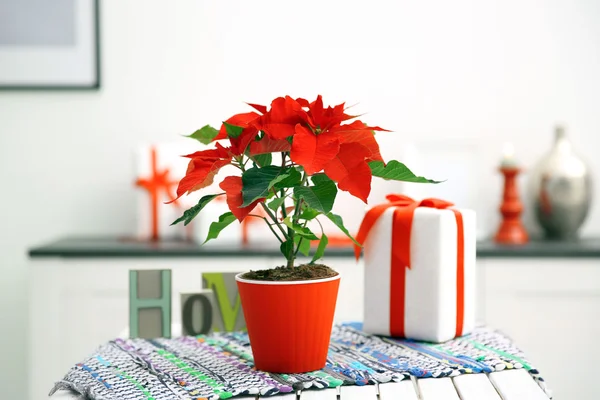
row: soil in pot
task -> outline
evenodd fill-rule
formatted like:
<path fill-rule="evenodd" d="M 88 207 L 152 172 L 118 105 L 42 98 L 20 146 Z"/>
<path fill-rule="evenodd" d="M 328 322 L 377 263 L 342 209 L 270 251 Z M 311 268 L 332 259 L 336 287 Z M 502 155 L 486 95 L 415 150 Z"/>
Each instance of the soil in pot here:
<path fill-rule="evenodd" d="M 332 269 L 322 264 L 306 264 L 291 268 L 283 266 L 277 267 L 272 269 L 253 271 L 248 272 L 241 276 L 243 279 L 264 281 L 298 281 L 322 279 L 336 276 L 339 274 Z"/>

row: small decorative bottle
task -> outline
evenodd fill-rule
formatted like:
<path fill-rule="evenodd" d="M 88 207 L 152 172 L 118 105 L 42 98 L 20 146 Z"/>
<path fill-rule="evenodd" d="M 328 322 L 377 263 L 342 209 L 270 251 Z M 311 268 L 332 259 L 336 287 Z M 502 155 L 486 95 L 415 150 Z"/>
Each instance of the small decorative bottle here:
<path fill-rule="evenodd" d="M 584 221 L 590 208 L 592 193 L 592 184 L 589 169 L 583 160 L 573 151 L 571 143 L 565 133 L 565 129 L 561 126 L 556 126 L 554 144 L 550 151 L 542 158 L 534 168 L 530 177 L 530 191 L 533 201 L 536 218 L 549 238 L 565 239 L 577 237 L 577 233 Z"/>

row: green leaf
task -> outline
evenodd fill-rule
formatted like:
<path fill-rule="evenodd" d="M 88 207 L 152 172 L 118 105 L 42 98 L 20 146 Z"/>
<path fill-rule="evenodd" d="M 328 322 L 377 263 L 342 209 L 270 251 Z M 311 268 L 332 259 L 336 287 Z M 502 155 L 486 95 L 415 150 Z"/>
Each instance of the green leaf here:
<path fill-rule="evenodd" d="M 270 165 L 271 165 L 272 161 L 272 157 L 271 153 L 264 153 L 266 154 L 261 154 L 253 156 L 254 160 L 258 166 L 263 167 Z"/>
<path fill-rule="evenodd" d="M 279 190 L 279 189 L 295 187 L 300 185 L 302 180 L 302 174 L 294 167 L 292 167 L 287 170 L 289 174 L 283 179 L 275 184 L 274 187 Z"/>
<path fill-rule="evenodd" d="M 218 220 L 212 223 L 209 228 L 209 232 L 206 239 L 204 243 L 208 242 L 209 240 L 217 238 L 220 232 L 237 219 L 230 211 L 221 215 Z"/>
<path fill-rule="evenodd" d="M 317 185 L 328 183 L 333 183 L 333 182 L 327 175 L 323 173 L 319 173 L 312 176 L 311 179 L 314 184 Z"/>
<path fill-rule="evenodd" d="M 306 187 L 307 186 L 294 187 L 294 194 L 297 200 L 304 199 L 308 206 L 326 214 L 331 211 L 337 194 L 337 187 L 335 183 L 324 174 L 317 174 L 312 177 L 312 179 L 314 186 Z"/>
<path fill-rule="evenodd" d="M 326 248 L 328 244 L 328 237 L 324 234 L 326 233 L 322 233 L 318 246 L 314 255 L 310 263 L 312 264 L 323 256 Z"/>
<path fill-rule="evenodd" d="M 270 189 L 278 182 L 279 182 L 288 176 L 289 171 L 278 166 L 269 166 L 261 168 L 254 167 L 247 170 L 242 174 L 242 182 L 243 186 L 242 191 L 243 203 L 241 207 L 248 206 L 256 200 L 262 198 L 266 198 Z"/>
<path fill-rule="evenodd" d="M 298 217 L 298 219 L 309 220 L 311 220 L 321 214 L 318 210 L 308 207 L 304 209 L 304 210 Z"/>
<path fill-rule="evenodd" d="M 284 241 L 280 246 L 280 250 L 284 257 L 289 260 L 293 257 L 294 247 L 294 242 L 289 240 Z"/>
<path fill-rule="evenodd" d="M 307 239 L 312 240 L 316 240 L 319 238 L 307 227 L 302 226 L 291 221 L 290 217 L 288 217 L 283 220 L 284 224 L 295 231 L 296 234 Z"/>
<path fill-rule="evenodd" d="M 362 247 L 362 245 L 356 241 L 356 240 L 349 232 L 345 227 L 343 224 L 343 222 L 342 218 L 338 215 L 337 215 L 330 212 L 325 215 L 325 216 L 331 220 L 338 228 L 352 240 L 354 244 L 355 244 Z"/>
<path fill-rule="evenodd" d="M 214 138 L 218 135 L 219 131 L 211 126 L 206 124 L 205 126 L 197 130 L 193 133 L 187 137 L 195 139 L 199 141 L 204 144 L 210 144 Z"/>
<path fill-rule="evenodd" d="M 268 208 L 274 211 L 277 211 L 285 201 L 285 198 L 274 198 L 267 206 Z"/>
<path fill-rule="evenodd" d="M 208 195 L 201 198 L 197 204 L 185 211 L 182 216 L 175 220 L 171 225 L 174 225 L 184 221 L 184 225 L 187 226 L 200 212 L 208 203 L 221 194 L 216 194 L 214 195 Z"/>
<path fill-rule="evenodd" d="M 302 238 L 302 237 L 298 235 L 294 237 L 294 242 L 298 247 L 298 251 L 305 256 L 308 256 L 310 252 L 311 244 L 310 240 Z"/>
<path fill-rule="evenodd" d="M 232 125 L 226 122 L 223 122 L 224 126 L 225 124 L 227 134 L 229 138 L 238 138 L 241 134 L 244 129 L 245 128 L 233 125 Z"/>
<path fill-rule="evenodd" d="M 371 170 L 373 176 L 379 177 L 387 180 L 391 180 L 420 183 L 439 183 L 442 181 L 437 181 L 425 178 L 426 177 L 417 176 L 407 167 L 403 164 L 395 160 L 391 160 L 387 165 L 380 161 L 374 161 L 369 163 Z"/>

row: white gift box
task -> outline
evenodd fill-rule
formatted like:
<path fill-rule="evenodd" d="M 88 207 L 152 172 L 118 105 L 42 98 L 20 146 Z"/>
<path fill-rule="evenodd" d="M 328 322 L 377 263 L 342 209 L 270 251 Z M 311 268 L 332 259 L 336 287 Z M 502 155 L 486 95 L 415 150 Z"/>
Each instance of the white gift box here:
<path fill-rule="evenodd" d="M 395 310 L 397 318 L 404 321 L 404 337 L 411 339 L 435 342 L 442 342 L 456 337 L 459 310 L 458 289 L 458 265 L 457 221 L 453 210 L 418 207 L 414 211 L 410 237 L 405 238 L 410 241 L 410 268 L 404 267 L 405 278 L 404 293 L 404 309 L 398 309 L 398 305 L 391 304 L 391 293 L 402 288 L 391 288 L 392 236 L 394 207 L 390 207 L 376 221 L 367 237 L 364 246 L 365 278 L 364 330 L 370 333 L 390 336 L 394 336 L 390 326 L 390 313 Z M 464 244 L 464 285 L 462 335 L 471 332 L 475 325 L 476 278 L 475 273 L 476 243 L 476 223 L 475 214 L 472 210 L 459 209 L 463 222 Z"/>

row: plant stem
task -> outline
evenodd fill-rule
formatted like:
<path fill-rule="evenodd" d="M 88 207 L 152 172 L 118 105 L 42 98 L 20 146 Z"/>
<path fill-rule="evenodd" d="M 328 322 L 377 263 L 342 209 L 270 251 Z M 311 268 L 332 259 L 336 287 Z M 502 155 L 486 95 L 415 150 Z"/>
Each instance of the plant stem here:
<path fill-rule="evenodd" d="M 301 207 L 302 202 L 304 201 L 303 199 L 299 199 L 296 204 L 295 207 L 293 219 L 295 223 L 296 222 L 298 221 L 299 212 Z M 305 173 L 303 171 L 303 174 L 301 182 L 301 186 L 304 186 L 307 180 L 307 177 Z"/>
<path fill-rule="evenodd" d="M 279 241 L 281 243 L 283 243 L 283 241 L 277 233 L 272 227 L 273 224 L 268 221 L 268 219 L 262 216 L 255 214 L 249 214 L 248 217 L 253 217 L 262 219 L 269 227 L 272 232 Z"/>
<path fill-rule="evenodd" d="M 299 251 L 304 238 L 300 237 L 296 246 L 292 251 L 291 259 L 288 259 L 288 267 L 293 267 L 293 263 Z M 296 224 L 298 221 L 299 214 L 303 200 L 304 199 L 299 199 L 296 203 L 294 210 L 294 214 L 292 218 L 293 223 Z M 288 228 L 288 232 L 291 236 L 291 240 L 294 240 L 295 232 L 292 228 Z M 304 186 L 307 180 L 307 176 L 303 171 L 303 175 L 301 181 L 301 185 Z M 306 226 L 306 223 L 303 225 Z"/>
<path fill-rule="evenodd" d="M 270 221 L 261 215 L 252 214 L 248 214 L 249 217 L 259 218 L 263 220 L 268 225 L 270 230 L 271 230 L 279 242 L 279 243 L 283 243 L 283 242 L 273 227 L 273 224 L 269 222 Z"/>
<path fill-rule="evenodd" d="M 287 267 L 292 268 L 294 265 L 294 261 L 296 253 L 293 248 L 290 254 L 286 255 L 287 261 Z M 295 236 L 295 232 L 292 228 L 288 227 L 287 230 L 287 234 L 288 240 L 293 243 Z M 283 202 L 281 206 L 281 210 L 283 219 L 287 218 L 287 212 L 285 202 Z M 280 189 L 280 197 L 285 199 L 285 189 Z M 283 152 L 282 154 L 283 164 L 285 161 L 285 156 Z"/>
<path fill-rule="evenodd" d="M 282 210 L 282 215 L 284 220 L 287 216 L 287 211 L 285 206 L 285 202 L 283 202 L 281 206 Z M 280 198 L 285 198 L 285 191 L 286 190 L 282 189 L 280 191 Z"/>
<path fill-rule="evenodd" d="M 286 207 L 284 202 L 283 204 L 282 202 L 281 209 L 282 217 L 284 220 L 288 216 Z M 290 228 L 289 227 L 287 228 L 288 232 L 288 237 L 289 235 L 292 239 L 294 235 L 294 231 Z M 280 195 L 283 199 L 285 195 L 285 190 L 281 188 Z"/>
<path fill-rule="evenodd" d="M 296 253 L 293 248 L 289 255 L 286 255 L 287 259 L 287 267 L 291 269 L 294 265 L 294 262 Z M 293 243 L 295 236 L 295 232 L 292 228 L 288 227 L 287 230 L 289 240 Z M 285 202 L 283 202 L 281 206 L 282 214 L 283 219 L 287 218 L 287 212 Z M 281 169 L 285 168 L 286 164 L 286 152 L 281 153 L 282 160 Z M 280 189 L 280 197 L 285 199 L 285 189 Z"/>
<path fill-rule="evenodd" d="M 322 224 L 318 218 L 318 217 L 314 219 L 319 225 L 321 230 L 321 233 L 324 234 L 324 229 Z"/>
<path fill-rule="evenodd" d="M 288 258 L 286 267 L 288 268 L 292 268 L 294 267 L 294 263 L 295 257 L 293 254 L 291 258 Z"/>
<path fill-rule="evenodd" d="M 294 257 L 296 257 L 300 249 L 300 247 L 304 239 L 305 238 L 301 237 L 298 242 L 298 244 L 294 252 Z"/>
<path fill-rule="evenodd" d="M 294 265 L 295 256 L 298 250 L 294 251 L 293 246 L 288 258 L 287 267 L 292 268 Z M 296 234 L 294 230 L 290 227 L 287 228 L 288 234 L 288 239 L 293 245 L 295 237 Z M 284 217 L 285 219 L 287 213 L 285 209 L 285 204 L 282 205 L 283 209 Z"/>
<path fill-rule="evenodd" d="M 279 229 L 283 235 L 286 240 L 290 238 L 288 236 L 277 220 L 277 218 L 273 213 L 263 202 L 260 203 L 264 210 L 274 223 Z"/>
<path fill-rule="evenodd" d="M 295 251 L 294 255 L 297 256 L 298 253 L 300 249 L 302 243 L 305 238 L 303 237 L 301 237 L 298 243 L 298 245 Z M 306 227 L 308 223 L 308 221 L 305 221 L 303 225 L 303 227 Z"/>
<path fill-rule="evenodd" d="M 270 224 L 266 218 L 263 218 L 263 219 L 275 236 L 279 241 L 281 243 L 283 243 L 283 241 L 276 232 L 273 228 L 271 222 Z"/>

